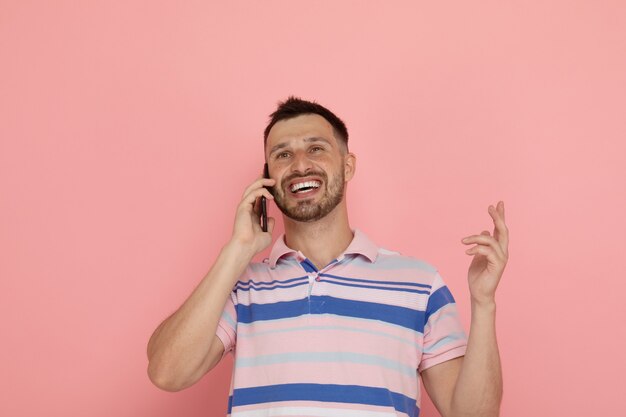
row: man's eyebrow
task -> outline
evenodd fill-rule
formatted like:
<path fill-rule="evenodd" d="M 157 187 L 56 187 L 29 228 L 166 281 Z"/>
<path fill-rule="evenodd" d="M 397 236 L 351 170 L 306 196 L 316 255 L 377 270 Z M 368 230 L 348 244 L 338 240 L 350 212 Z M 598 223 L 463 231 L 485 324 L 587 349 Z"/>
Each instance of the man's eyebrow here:
<path fill-rule="evenodd" d="M 271 155 L 278 150 L 284 148 L 288 146 L 288 143 L 286 142 L 284 142 L 277 145 L 276 145 L 271 149 L 269 154 Z"/>
<path fill-rule="evenodd" d="M 322 137 L 309 137 L 304 139 L 305 142 L 324 142 L 328 144 L 330 146 L 332 146 L 331 142 L 326 139 Z M 269 154 L 271 155 L 278 150 L 289 146 L 289 142 L 284 142 L 277 145 L 276 145 L 271 149 Z"/>
<path fill-rule="evenodd" d="M 331 145 L 330 141 L 322 137 L 310 137 L 305 139 L 304 138 L 305 142 L 324 142 L 328 144 L 329 145 Z"/>

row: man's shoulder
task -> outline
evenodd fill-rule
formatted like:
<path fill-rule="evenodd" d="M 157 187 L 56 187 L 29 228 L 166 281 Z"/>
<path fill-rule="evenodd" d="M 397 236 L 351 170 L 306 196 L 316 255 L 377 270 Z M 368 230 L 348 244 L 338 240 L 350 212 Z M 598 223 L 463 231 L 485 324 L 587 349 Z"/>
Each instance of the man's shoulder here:
<path fill-rule="evenodd" d="M 249 262 L 241 276 L 240 280 L 242 281 L 250 279 L 267 281 L 269 279 L 281 279 L 285 276 L 290 276 L 290 274 L 302 272 L 295 262 L 291 262 L 279 261 L 276 266 L 271 266 L 270 263 L 269 258 L 265 258 L 261 260 L 254 260 Z"/>
<path fill-rule="evenodd" d="M 265 259 L 252 261 L 247 265 L 246 272 L 260 272 L 270 270 L 269 258 L 263 258 Z"/>
<path fill-rule="evenodd" d="M 378 247 L 378 256 L 374 265 L 384 268 L 402 268 L 415 269 L 433 274 L 437 274 L 437 268 L 430 263 L 420 258 L 403 254 L 398 251 L 388 249 L 383 247 Z"/>

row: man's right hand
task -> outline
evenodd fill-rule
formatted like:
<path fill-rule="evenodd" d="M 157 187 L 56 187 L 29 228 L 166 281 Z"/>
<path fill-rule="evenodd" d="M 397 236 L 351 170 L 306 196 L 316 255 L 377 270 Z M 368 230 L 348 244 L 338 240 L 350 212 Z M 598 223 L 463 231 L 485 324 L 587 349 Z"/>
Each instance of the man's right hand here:
<path fill-rule="evenodd" d="M 253 256 L 265 249 L 271 244 L 272 238 L 272 233 L 275 222 L 274 218 L 268 216 L 268 231 L 263 233 L 260 223 L 260 202 L 261 196 L 265 196 L 269 200 L 275 199 L 264 186 L 273 186 L 276 180 L 260 177 L 246 188 L 243 194 L 242 199 L 237 208 L 231 243 L 241 247 Z"/>
<path fill-rule="evenodd" d="M 234 282 L 241 276 L 252 257 L 271 244 L 274 218 L 268 218 L 268 232 L 263 232 L 260 225 L 260 196 L 274 200 L 269 191 L 262 187 L 274 185 L 275 180 L 259 178 L 246 189 L 237 210 L 232 238 L 222 250 L 208 273 L 180 308 L 156 328 L 149 341 L 147 351 L 149 360 L 148 373 L 150 378 L 155 385 L 167 391 L 177 391 L 192 385 L 217 364 L 223 354 L 224 346 L 216 333 L 221 314 L 233 288 Z M 214 335 L 209 343 L 206 335 Z"/>

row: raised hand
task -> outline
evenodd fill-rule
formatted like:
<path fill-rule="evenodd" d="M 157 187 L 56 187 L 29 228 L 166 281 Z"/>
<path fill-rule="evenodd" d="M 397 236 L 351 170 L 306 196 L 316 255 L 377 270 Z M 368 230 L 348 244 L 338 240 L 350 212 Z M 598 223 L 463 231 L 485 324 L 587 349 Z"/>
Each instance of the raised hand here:
<path fill-rule="evenodd" d="M 261 196 L 265 196 L 269 200 L 275 199 L 264 186 L 273 186 L 276 180 L 260 177 L 247 187 L 243 194 L 242 199 L 237 208 L 235 220 L 231 242 L 241 246 L 251 252 L 252 256 L 261 251 L 270 245 L 272 240 L 272 233 L 276 219 L 268 217 L 268 231 L 263 233 L 260 223 L 260 200 Z"/>
<path fill-rule="evenodd" d="M 509 235 L 505 220 L 504 204 L 501 200 L 496 207 L 489 205 L 488 212 L 493 220 L 494 226 L 493 237 L 487 229 L 479 235 L 471 235 L 462 239 L 462 243 L 467 245 L 476 244 L 466 251 L 467 255 L 474 255 L 468 271 L 468 281 L 472 301 L 480 304 L 491 303 L 495 302 L 495 292 L 508 260 L 508 251 Z"/>

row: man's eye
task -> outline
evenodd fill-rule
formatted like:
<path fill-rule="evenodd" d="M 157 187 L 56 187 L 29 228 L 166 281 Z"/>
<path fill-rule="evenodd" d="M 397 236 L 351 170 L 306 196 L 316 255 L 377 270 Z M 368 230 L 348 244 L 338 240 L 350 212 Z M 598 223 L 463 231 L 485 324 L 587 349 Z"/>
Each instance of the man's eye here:
<path fill-rule="evenodd" d="M 282 152 L 278 154 L 277 154 L 276 158 L 281 158 L 285 156 L 288 156 L 289 153 L 287 152 Z"/>
<path fill-rule="evenodd" d="M 323 150 L 324 148 L 320 146 L 315 146 L 310 149 L 313 151 Z"/>

